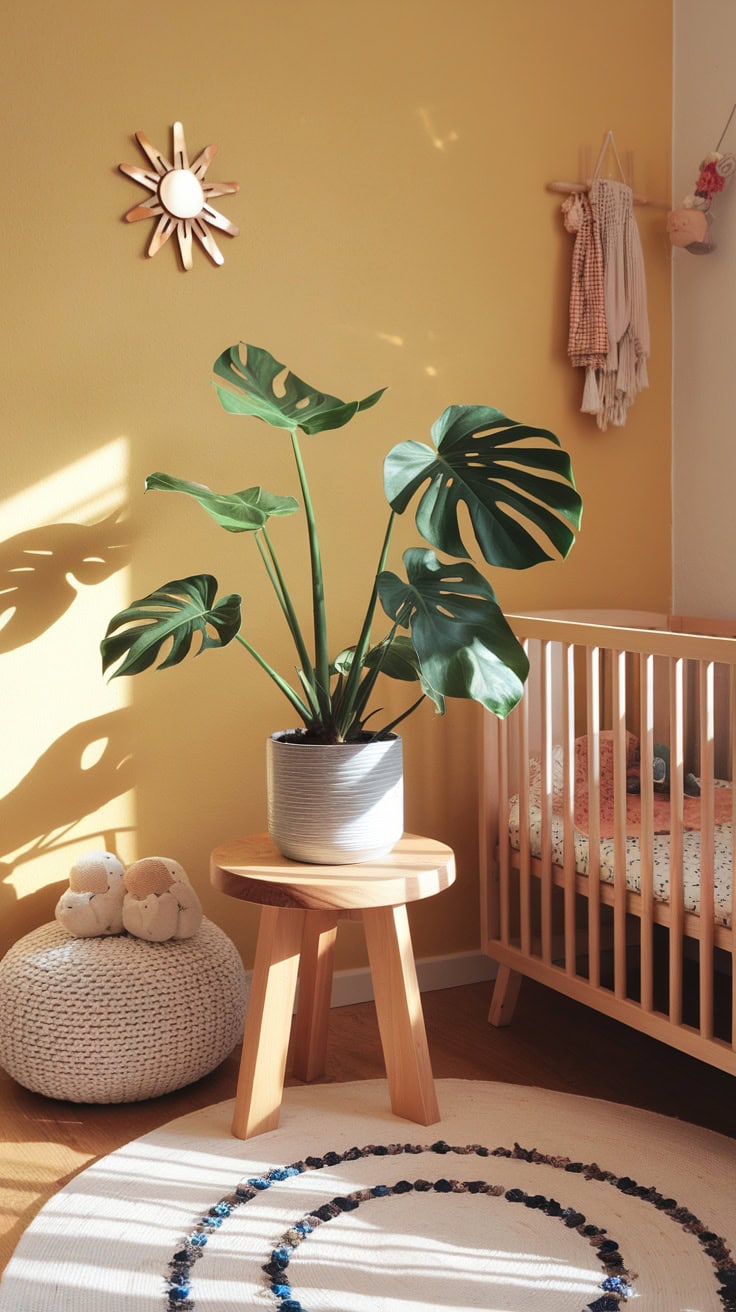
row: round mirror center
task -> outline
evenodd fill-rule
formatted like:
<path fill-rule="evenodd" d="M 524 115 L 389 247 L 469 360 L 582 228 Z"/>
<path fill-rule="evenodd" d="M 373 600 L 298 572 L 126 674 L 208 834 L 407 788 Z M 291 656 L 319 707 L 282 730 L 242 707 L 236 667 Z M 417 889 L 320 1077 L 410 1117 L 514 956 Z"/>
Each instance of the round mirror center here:
<path fill-rule="evenodd" d="M 190 169 L 174 169 L 167 173 L 159 182 L 159 197 L 166 210 L 175 217 L 182 219 L 195 217 L 204 206 L 204 193 L 200 183 Z"/>

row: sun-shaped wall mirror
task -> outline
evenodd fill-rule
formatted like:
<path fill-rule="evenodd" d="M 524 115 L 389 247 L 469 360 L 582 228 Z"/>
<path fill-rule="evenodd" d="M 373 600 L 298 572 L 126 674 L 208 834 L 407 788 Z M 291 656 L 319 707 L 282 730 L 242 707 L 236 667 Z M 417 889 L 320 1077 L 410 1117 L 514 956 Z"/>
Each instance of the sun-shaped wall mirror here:
<path fill-rule="evenodd" d="M 206 182 L 206 172 L 218 148 L 213 145 L 207 146 L 190 166 L 182 124 L 176 121 L 173 126 L 173 164 L 147 140 L 142 132 L 135 133 L 135 138 L 151 167 L 147 169 L 122 163 L 117 167 L 152 194 L 145 203 L 136 205 L 123 216 L 128 223 L 151 218 L 158 220 L 146 253 L 151 257 L 155 256 L 171 235 L 176 232 L 183 269 L 192 269 L 192 238 L 197 239 L 215 264 L 222 265 L 224 259 L 209 229 L 214 227 L 232 236 L 238 236 L 239 229 L 210 204 L 212 198 L 237 192 L 240 184 L 232 182 Z"/>

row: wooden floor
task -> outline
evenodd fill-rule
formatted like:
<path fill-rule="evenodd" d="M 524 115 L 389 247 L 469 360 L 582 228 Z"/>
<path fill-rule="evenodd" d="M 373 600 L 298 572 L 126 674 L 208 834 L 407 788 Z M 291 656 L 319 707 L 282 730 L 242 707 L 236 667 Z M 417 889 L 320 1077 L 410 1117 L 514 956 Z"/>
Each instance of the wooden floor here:
<path fill-rule="evenodd" d="M 435 1077 L 491 1080 L 544 1087 L 634 1105 L 687 1120 L 736 1138 L 736 1084 L 732 1077 L 677 1052 L 530 981 L 524 981 L 513 1025 L 499 1031 L 486 1023 L 491 986 L 483 984 L 423 994 L 427 1030 Z M 165 1122 L 188 1111 L 234 1096 L 238 1061 L 237 1051 L 214 1074 L 179 1092 L 143 1103 L 101 1107 L 58 1102 L 29 1093 L 0 1072 L 0 1122 L 3 1158 L 0 1176 L 0 1268 L 4 1266 L 22 1231 L 51 1194 L 92 1161 Z M 373 1004 L 367 1003 L 331 1011 L 328 1080 L 334 1082 L 383 1077 L 384 1072 Z"/>

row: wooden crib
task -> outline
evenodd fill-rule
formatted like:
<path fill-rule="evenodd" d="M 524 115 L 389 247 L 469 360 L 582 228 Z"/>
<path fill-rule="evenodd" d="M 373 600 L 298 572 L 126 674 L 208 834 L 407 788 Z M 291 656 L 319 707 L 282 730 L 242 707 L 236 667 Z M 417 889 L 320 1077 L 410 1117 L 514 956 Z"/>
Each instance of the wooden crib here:
<path fill-rule="evenodd" d="M 694 620 L 631 612 L 578 612 L 571 616 L 511 616 L 508 621 L 528 651 L 531 669 L 525 697 L 505 722 L 484 717 L 481 816 L 482 947 L 499 965 L 489 1018 L 496 1026 L 510 1023 L 522 976 L 529 976 L 706 1062 L 736 1075 L 736 979 L 733 967 L 734 809 L 734 758 L 736 754 L 736 622 Z"/>

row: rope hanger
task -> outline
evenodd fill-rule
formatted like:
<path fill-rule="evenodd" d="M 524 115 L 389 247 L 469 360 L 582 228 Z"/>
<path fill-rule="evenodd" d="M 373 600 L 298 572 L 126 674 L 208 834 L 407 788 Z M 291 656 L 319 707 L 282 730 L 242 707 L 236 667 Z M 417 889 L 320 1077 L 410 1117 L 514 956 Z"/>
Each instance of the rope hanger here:
<path fill-rule="evenodd" d="M 616 145 L 613 130 L 609 130 L 604 138 L 600 153 L 592 175 L 593 180 L 598 178 L 600 170 L 604 161 L 607 149 L 610 145 L 623 182 L 628 185 L 628 181 L 623 169 Z"/>
<path fill-rule="evenodd" d="M 721 145 L 730 125 L 736 111 L 736 104 L 734 104 L 731 110 L 723 130 L 715 148 L 715 153 L 719 152 Z"/>
<path fill-rule="evenodd" d="M 578 183 L 559 181 L 551 181 L 546 184 L 546 189 L 551 192 L 570 194 L 579 194 L 590 191 L 590 182 L 598 177 L 609 147 L 610 146 L 622 180 L 626 185 L 630 185 L 623 168 L 616 144 L 613 131 L 609 129 L 605 135 L 595 168 L 591 180 L 587 182 Z M 670 210 L 669 202 L 656 201 L 632 192 L 634 205 Z"/>

